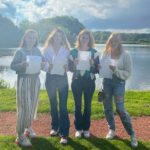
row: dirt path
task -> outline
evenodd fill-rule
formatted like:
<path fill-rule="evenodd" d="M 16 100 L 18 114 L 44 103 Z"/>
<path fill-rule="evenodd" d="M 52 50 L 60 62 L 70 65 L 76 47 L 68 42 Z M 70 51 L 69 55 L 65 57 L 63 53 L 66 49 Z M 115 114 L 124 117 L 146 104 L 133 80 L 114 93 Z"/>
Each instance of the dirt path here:
<path fill-rule="evenodd" d="M 132 118 L 133 126 L 135 130 L 138 140 L 141 140 L 150 141 L 150 116 L 144 116 L 142 117 L 136 117 Z M 14 112 L 2 112 L 4 113 L 0 113 L 0 135 L 16 135 L 16 113 Z M 50 118 L 49 114 L 38 114 L 38 116 L 36 120 L 35 120 L 33 124 L 33 128 L 39 136 L 49 136 L 50 126 Z M 92 135 L 97 137 L 104 138 L 108 130 L 107 128 L 107 124 L 105 119 L 100 119 L 102 120 L 92 120 L 91 125 L 90 131 Z M 118 116 L 115 117 L 116 125 L 116 132 L 118 137 L 124 139 L 130 138 L 129 137 L 125 131 Z M 70 115 L 70 136 L 74 136 L 75 130 L 73 122 L 74 118 L 73 115 Z"/>

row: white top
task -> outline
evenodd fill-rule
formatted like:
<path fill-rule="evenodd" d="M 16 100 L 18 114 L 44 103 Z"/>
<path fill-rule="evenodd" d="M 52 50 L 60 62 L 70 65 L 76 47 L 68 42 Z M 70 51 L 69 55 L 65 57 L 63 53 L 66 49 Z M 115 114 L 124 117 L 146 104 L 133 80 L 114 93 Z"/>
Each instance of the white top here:
<path fill-rule="evenodd" d="M 63 66 L 68 65 L 69 50 L 65 49 L 67 48 L 62 47 L 59 49 L 57 53 L 53 50 L 52 46 L 47 47 L 49 48 L 44 49 L 43 55 L 46 62 L 48 63 L 45 67 L 44 70 L 44 71 L 48 72 L 49 71 L 48 69 L 48 65 L 49 64 L 53 64 L 51 65 L 53 66 L 50 72 L 52 74 L 64 75 L 65 71 L 65 67 Z"/>

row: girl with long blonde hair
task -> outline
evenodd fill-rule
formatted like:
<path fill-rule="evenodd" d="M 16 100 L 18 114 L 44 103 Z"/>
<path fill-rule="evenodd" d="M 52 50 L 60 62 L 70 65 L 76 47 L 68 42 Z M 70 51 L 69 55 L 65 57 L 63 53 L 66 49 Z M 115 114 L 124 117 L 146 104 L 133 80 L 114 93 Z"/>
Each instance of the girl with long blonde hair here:
<path fill-rule="evenodd" d="M 131 74 L 132 69 L 131 66 L 132 66 L 131 61 L 130 55 L 123 49 L 120 36 L 118 33 L 112 33 L 107 40 L 105 48 L 101 56 L 100 61 L 100 75 L 103 79 L 103 88 L 105 96 L 103 103 L 104 107 L 104 110 L 107 122 L 108 122 L 109 130 L 108 134 L 106 135 L 106 139 L 113 139 L 115 136 L 115 128 L 116 130 L 115 124 L 113 108 L 113 98 L 116 106 L 116 110 L 119 115 L 120 118 L 125 129 L 130 136 L 131 140 L 131 144 L 133 147 L 137 147 L 138 143 L 136 139 L 135 133 L 133 129 L 130 117 L 124 106 L 125 85 L 126 80 L 128 79 Z"/>
<path fill-rule="evenodd" d="M 59 134 L 61 138 L 60 143 L 65 145 L 68 141 L 69 129 L 69 120 L 67 108 L 68 90 L 67 65 L 68 66 L 69 47 L 69 43 L 64 32 L 59 28 L 55 28 L 49 35 L 45 43 L 45 46 L 43 51 L 43 55 L 45 59 L 45 61 L 47 61 L 49 65 L 46 69 L 46 81 L 45 83 L 50 102 L 51 120 L 52 118 L 51 126 L 50 136 L 55 136 Z M 59 112 L 57 107 L 58 103 L 58 102 L 57 98 L 59 99 Z M 59 96 L 57 97 L 57 92 Z"/>

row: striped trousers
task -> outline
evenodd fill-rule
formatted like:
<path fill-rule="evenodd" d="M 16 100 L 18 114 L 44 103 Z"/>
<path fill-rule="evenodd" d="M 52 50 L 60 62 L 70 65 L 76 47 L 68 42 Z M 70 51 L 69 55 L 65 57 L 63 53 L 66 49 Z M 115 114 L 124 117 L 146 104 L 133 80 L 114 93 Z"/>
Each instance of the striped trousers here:
<path fill-rule="evenodd" d="M 16 97 L 17 103 L 17 124 L 16 128 L 18 135 L 19 136 L 24 133 L 25 128 L 27 128 L 31 127 L 32 123 L 33 120 L 37 109 L 38 99 L 39 92 L 40 88 L 40 80 L 38 76 L 34 77 L 19 77 L 18 75 L 17 84 L 17 93 Z"/>

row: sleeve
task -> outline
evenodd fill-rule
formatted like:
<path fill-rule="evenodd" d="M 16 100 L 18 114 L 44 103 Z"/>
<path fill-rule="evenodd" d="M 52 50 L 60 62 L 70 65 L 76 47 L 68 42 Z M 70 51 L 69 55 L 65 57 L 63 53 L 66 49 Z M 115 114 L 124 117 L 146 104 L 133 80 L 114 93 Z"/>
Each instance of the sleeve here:
<path fill-rule="evenodd" d="M 15 70 L 16 72 L 21 71 L 25 71 L 26 67 L 23 65 L 22 64 L 23 60 L 24 62 L 23 57 L 23 52 L 22 54 L 21 50 L 20 50 L 16 51 L 16 52 L 14 56 L 10 66 L 12 70 Z"/>
<path fill-rule="evenodd" d="M 124 69 L 119 69 L 118 66 L 114 72 L 115 75 L 119 78 L 123 80 L 127 80 L 131 74 L 132 67 L 132 63 L 130 55 L 127 53 L 126 53 L 123 59 L 124 67 Z"/>
<path fill-rule="evenodd" d="M 95 74 L 98 73 L 99 73 L 99 67 L 98 69 L 99 61 L 99 54 L 95 49 L 93 57 L 93 65 L 91 67 L 91 72 Z"/>

